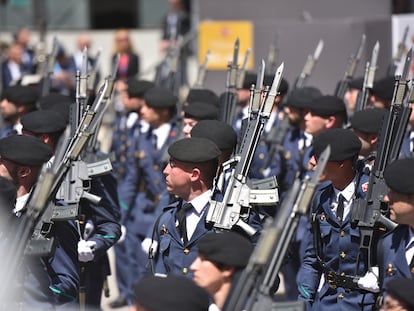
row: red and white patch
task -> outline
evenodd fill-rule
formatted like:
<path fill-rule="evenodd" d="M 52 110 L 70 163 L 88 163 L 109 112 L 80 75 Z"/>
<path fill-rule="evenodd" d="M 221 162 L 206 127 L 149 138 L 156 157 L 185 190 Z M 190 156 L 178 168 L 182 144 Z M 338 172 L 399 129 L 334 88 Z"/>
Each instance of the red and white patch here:
<path fill-rule="evenodd" d="M 369 182 L 367 182 L 363 184 L 362 183 L 361 188 L 363 192 L 367 192 L 368 188 Z"/>

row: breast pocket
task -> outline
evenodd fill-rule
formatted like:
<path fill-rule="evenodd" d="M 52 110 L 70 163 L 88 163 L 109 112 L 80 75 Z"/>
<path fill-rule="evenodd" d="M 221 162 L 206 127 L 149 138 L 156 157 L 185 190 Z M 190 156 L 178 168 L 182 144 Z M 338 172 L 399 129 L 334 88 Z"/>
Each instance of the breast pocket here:
<path fill-rule="evenodd" d="M 327 245 L 329 242 L 331 238 L 332 230 L 332 226 L 326 221 L 321 221 L 320 224 L 320 237 L 323 244 L 323 245 Z"/>

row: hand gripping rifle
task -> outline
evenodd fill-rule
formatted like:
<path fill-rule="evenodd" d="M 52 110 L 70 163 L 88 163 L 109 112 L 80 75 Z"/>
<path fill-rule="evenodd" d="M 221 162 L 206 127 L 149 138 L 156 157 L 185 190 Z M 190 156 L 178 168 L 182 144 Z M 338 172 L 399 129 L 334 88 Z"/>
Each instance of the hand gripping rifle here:
<path fill-rule="evenodd" d="M 396 55 L 393 58 L 387 69 L 387 76 L 394 76 L 396 72 L 397 68 L 397 64 L 400 63 L 401 59 L 402 59 L 403 55 L 407 48 L 405 43 L 408 35 L 409 28 L 408 24 L 404 30 L 403 36 L 401 41 L 398 44 Z"/>
<path fill-rule="evenodd" d="M 343 78 L 337 85 L 335 92 L 335 94 L 338 98 L 343 99 L 348 88 L 348 83 L 353 79 L 355 71 L 360 59 L 365 45 L 366 40 L 366 36 L 364 33 L 361 38 L 361 40 L 356 53 L 355 54 L 351 54 L 345 74 Z"/>
<path fill-rule="evenodd" d="M 233 60 L 228 63 L 227 69 L 226 90 L 220 97 L 220 112 L 221 120 L 226 123 L 231 125 L 232 120 L 237 101 L 236 89 L 238 80 L 238 58 L 240 42 L 238 37 L 235 42 L 233 56 Z"/>
<path fill-rule="evenodd" d="M 247 265 L 236 284 L 233 293 L 228 297 L 223 311 L 237 311 L 241 310 L 254 311 L 258 311 L 271 310 L 274 305 L 274 299 L 275 285 L 277 282 L 278 274 L 283 263 L 291 240 L 295 233 L 301 216 L 308 216 L 308 211 L 310 202 L 321 175 L 329 158 L 330 152 L 329 145 L 323 152 L 318 160 L 318 164 L 316 169 L 311 178 L 307 176 L 301 185 L 298 177 L 296 179 L 286 198 L 283 202 L 277 216 L 273 222 L 269 221 L 265 224 L 265 228 L 257 245 Z M 281 306 L 275 310 L 285 310 Z"/>
<path fill-rule="evenodd" d="M 377 63 L 380 46 L 378 40 L 373 48 L 371 56 L 371 60 L 366 63 L 363 85 L 362 90 L 358 93 L 355 111 L 360 111 L 365 109 L 369 99 L 374 83 L 376 70 L 377 70 Z"/>
<path fill-rule="evenodd" d="M 300 88 L 305 86 L 308 79 L 312 72 L 315 65 L 318 60 L 323 49 L 324 44 L 323 40 L 320 40 L 315 50 L 313 55 L 309 54 L 307 58 L 307 60 L 301 72 L 294 85 L 294 88 Z"/>
<path fill-rule="evenodd" d="M 224 168 L 233 167 L 231 176 L 225 191 L 223 199 L 221 202 L 215 200 L 216 191 L 213 191 L 210 207 L 207 214 L 206 221 L 213 224 L 215 228 L 231 230 L 233 226 L 238 226 L 251 236 L 256 233 L 254 229 L 246 223 L 251 205 L 274 205 L 278 200 L 277 183 L 275 177 L 257 181 L 250 186 L 247 181 L 247 177 L 250 166 L 266 121 L 269 118 L 282 76 L 284 65 L 283 62 L 278 68 L 275 74 L 274 80 L 271 88 L 259 93 L 252 86 L 250 103 L 251 107 L 250 119 L 247 126 L 238 154 L 232 159 L 223 164 Z M 264 72 L 264 65 L 261 70 Z"/>
<path fill-rule="evenodd" d="M 403 133 L 407 127 L 409 117 L 411 110 L 409 107 L 409 101 L 406 97 L 408 89 L 408 83 L 407 78 L 411 62 L 412 51 L 410 50 L 407 56 L 402 77 L 397 75 L 395 85 L 393 98 L 390 111 L 386 119 L 383 121 L 379 136 L 377 148 L 377 155 L 373 169 L 370 176 L 367 194 L 365 200 L 357 200 L 352 209 L 351 221 L 360 228 L 361 236 L 361 243 L 357 263 L 358 265 L 363 257 L 366 259 L 370 271 L 375 259 L 372 252 L 375 247 L 375 242 L 376 234 L 382 231 L 390 230 L 397 225 L 386 217 L 388 210 L 387 205 L 384 201 L 384 196 L 387 194 L 388 190 L 384 180 L 384 172 L 387 165 L 391 162 L 397 159 L 401 146 L 403 137 Z"/>

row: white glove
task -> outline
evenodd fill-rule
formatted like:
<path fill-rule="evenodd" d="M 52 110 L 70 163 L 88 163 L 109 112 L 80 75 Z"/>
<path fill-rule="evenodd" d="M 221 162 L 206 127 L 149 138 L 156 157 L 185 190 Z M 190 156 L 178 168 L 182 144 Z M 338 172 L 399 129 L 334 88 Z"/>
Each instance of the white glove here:
<path fill-rule="evenodd" d="M 94 241 L 88 241 L 82 240 L 78 242 L 78 257 L 79 261 L 84 262 L 92 261 L 94 258 L 94 251 L 96 246 L 96 242 Z"/>
<path fill-rule="evenodd" d="M 375 267 L 372 267 L 371 271 L 368 271 L 363 277 L 358 280 L 358 285 L 360 288 L 374 293 L 378 293 L 380 290 L 378 283 L 379 269 L 376 265 Z"/>
<path fill-rule="evenodd" d="M 83 237 L 84 240 L 87 240 L 91 235 L 95 228 L 93 222 L 90 220 L 88 220 L 85 225 Z"/>
<path fill-rule="evenodd" d="M 147 254 L 149 254 L 150 248 L 152 248 L 152 253 L 155 253 L 157 250 L 158 246 L 158 242 L 157 241 L 153 241 L 153 243 L 151 238 L 147 238 L 143 240 L 141 244 L 142 250 Z"/>
<path fill-rule="evenodd" d="M 118 243 L 122 243 L 124 242 L 126 237 L 126 233 L 127 231 L 125 226 L 123 225 L 121 225 L 121 235 L 118 241 L 116 242 Z"/>

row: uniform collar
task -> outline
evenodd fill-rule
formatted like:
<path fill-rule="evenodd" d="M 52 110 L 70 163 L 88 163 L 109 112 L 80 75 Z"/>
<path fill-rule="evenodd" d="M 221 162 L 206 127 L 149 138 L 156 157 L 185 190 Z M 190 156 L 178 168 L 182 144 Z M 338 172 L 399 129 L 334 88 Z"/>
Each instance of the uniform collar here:
<path fill-rule="evenodd" d="M 197 213 L 198 214 L 200 215 L 203 211 L 205 207 L 209 201 L 211 196 L 211 191 L 209 188 L 209 190 L 203 193 L 192 200 L 190 202 L 193 206 Z"/>

